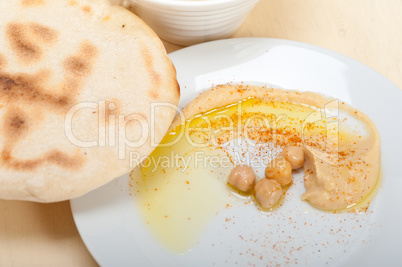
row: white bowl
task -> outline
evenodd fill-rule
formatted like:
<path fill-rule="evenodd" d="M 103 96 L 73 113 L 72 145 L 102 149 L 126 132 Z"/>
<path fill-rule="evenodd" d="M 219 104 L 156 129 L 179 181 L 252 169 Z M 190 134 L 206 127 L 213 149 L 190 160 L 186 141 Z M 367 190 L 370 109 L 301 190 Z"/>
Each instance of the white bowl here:
<path fill-rule="evenodd" d="M 170 31 L 165 31 L 160 34 L 160 37 L 165 40 L 174 43 L 179 43 L 183 45 L 191 45 L 195 43 L 199 43 L 217 39 L 221 39 L 229 37 L 242 23 L 240 20 L 236 22 L 216 29 L 206 30 L 202 33 L 198 33 L 193 31 L 178 31 L 174 32 L 169 30 Z"/>
<path fill-rule="evenodd" d="M 222 17 L 215 19 L 211 19 L 192 21 L 188 21 L 174 20 L 170 19 L 160 16 L 156 20 L 154 16 L 151 12 L 143 10 L 137 10 L 137 14 L 145 21 L 150 24 L 158 26 L 159 24 L 163 24 L 166 30 L 170 29 L 177 30 L 182 31 L 180 30 L 191 31 L 201 31 L 206 30 L 223 27 L 228 24 L 232 24 L 234 19 L 239 17 L 238 16 L 245 12 L 242 10 L 230 16 Z M 249 11 L 254 7 L 248 7 Z"/>
<path fill-rule="evenodd" d="M 133 7 L 135 12 L 163 39 L 170 42 L 181 45 L 192 45 L 197 43 L 229 37 L 238 29 L 259 0 L 206 0 L 202 1 L 170 0 L 130 0 L 130 3 Z"/>
<path fill-rule="evenodd" d="M 130 0 L 130 1 L 139 3 L 142 5 L 152 6 L 174 11 L 195 12 L 215 11 L 237 5 L 245 2 L 249 2 L 251 0 L 204 0 L 200 1 L 194 0 Z"/>
<path fill-rule="evenodd" d="M 235 15 L 236 17 L 240 14 L 244 13 L 244 9 L 254 5 L 255 0 L 251 0 L 241 4 L 223 9 L 213 11 L 199 12 L 185 12 L 173 11 L 165 9 L 150 7 L 145 5 L 133 4 L 133 5 L 136 10 L 153 14 L 158 14 L 158 18 L 159 17 L 165 18 L 172 21 L 178 21 L 186 23 L 196 22 L 201 21 L 207 21 Z"/>

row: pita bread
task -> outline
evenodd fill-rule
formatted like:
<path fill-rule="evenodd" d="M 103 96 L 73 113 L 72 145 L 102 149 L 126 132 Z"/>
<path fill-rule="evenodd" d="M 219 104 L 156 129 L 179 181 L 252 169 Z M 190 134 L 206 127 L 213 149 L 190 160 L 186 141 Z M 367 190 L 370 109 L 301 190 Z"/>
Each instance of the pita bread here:
<path fill-rule="evenodd" d="M 140 19 L 122 7 L 112 6 L 105 0 L 16 0 L 0 2 L 0 194 L 0 198 L 47 202 L 66 200 L 80 196 L 130 171 L 136 162 L 130 163 L 130 154 L 138 158 L 148 155 L 153 149 L 150 136 L 156 144 L 160 142 L 170 125 L 176 111 L 173 107 L 158 107 L 152 111 L 151 103 L 168 102 L 174 107 L 178 103 L 180 92 L 174 67 L 168 57 L 162 43 L 152 30 Z"/>

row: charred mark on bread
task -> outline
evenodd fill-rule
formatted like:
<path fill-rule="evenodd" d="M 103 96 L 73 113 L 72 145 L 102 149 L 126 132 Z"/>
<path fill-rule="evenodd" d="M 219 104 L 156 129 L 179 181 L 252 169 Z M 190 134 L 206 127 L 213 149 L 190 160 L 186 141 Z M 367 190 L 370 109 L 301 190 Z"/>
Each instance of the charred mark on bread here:
<path fill-rule="evenodd" d="M 19 159 L 13 156 L 13 151 L 20 141 L 32 131 L 32 126 L 39 123 L 44 118 L 38 114 L 56 113 L 63 116 L 73 104 L 77 102 L 76 97 L 85 82 L 85 78 L 92 74 L 93 63 L 97 55 L 97 49 L 91 42 L 86 41 L 81 43 L 76 54 L 68 56 L 63 63 L 64 75 L 64 81 L 62 85 L 51 85 L 49 81 L 50 70 L 41 70 L 35 74 L 21 73 L 10 73 L 5 70 L 7 62 L 4 56 L 0 55 L 0 102 L 6 102 L 7 108 L 4 116 L 2 133 L 5 138 L 4 147 L 0 154 L 1 164 L 11 169 L 19 171 L 28 171 L 36 169 L 46 163 L 53 164 L 68 169 L 77 169 L 83 166 L 85 158 L 80 152 L 70 155 L 57 149 L 53 149 L 36 158 L 30 159 Z M 7 32 L 12 51 L 16 54 L 17 58 L 30 61 L 39 60 L 42 53 L 42 48 L 28 39 L 24 31 L 29 28 L 30 34 L 49 42 L 57 40 L 57 32 L 47 27 L 34 24 L 26 25 L 13 23 L 8 25 Z"/>

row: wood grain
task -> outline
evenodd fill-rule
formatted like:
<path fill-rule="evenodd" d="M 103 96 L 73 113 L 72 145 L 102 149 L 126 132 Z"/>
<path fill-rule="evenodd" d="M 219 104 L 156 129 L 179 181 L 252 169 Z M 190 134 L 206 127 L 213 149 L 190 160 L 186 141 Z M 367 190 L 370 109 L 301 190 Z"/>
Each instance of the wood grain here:
<path fill-rule="evenodd" d="M 373 68 L 395 83 L 398 87 L 402 88 L 402 0 L 356 0 L 352 1 L 344 0 L 331 1 L 327 0 L 261 0 L 242 26 L 232 37 L 266 37 L 288 39 L 312 44 L 333 50 L 353 58 Z M 93 266 L 97 265 L 85 247 L 74 224 L 70 208 L 69 202 L 64 202 L 52 204 L 42 204 L 0 200 L 0 266 Z M 182 47 L 165 42 L 166 50 L 170 53 Z"/>

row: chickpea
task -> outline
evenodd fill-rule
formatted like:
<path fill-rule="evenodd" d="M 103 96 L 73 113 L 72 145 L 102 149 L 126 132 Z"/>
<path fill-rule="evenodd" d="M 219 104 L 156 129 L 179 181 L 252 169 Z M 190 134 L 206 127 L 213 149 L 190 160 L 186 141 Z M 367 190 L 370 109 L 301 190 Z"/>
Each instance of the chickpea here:
<path fill-rule="evenodd" d="M 290 164 L 291 165 L 293 170 L 294 170 L 298 169 L 302 167 L 304 163 L 304 154 L 303 149 L 297 146 L 288 146 L 290 147 L 286 147 L 282 153 L 285 158 Z"/>
<path fill-rule="evenodd" d="M 245 165 L 237 165 L 231 172 L 229 175 L 228 180 L 229 184 L 244 192 L 246 192 L 252 189 L 255 183 L 255 176 L 256 178 L 254 171 L 251 166 Z"/>
<path fill-rule="evenodd" d="M 264 209 L 268 209 L 271 208 L 278 202 L 282 195 L 282 190 L 281 186 L 277 180 L 271 179 L 266 179 L 264 178 L 257 182 L 256 186 L 255 187 L 255 196 L 257 201 Z"/>
<path fill-rule="evenodd" d="M 268 165 L 265 170 L 265 174 L 266 178 L 270 179 L 274 179 L 278 181 L 282 187 L 290 183 L 292 178 L 292 169 L 291 165 L 285 158 L 281 156 L 272 160 Z"/>

